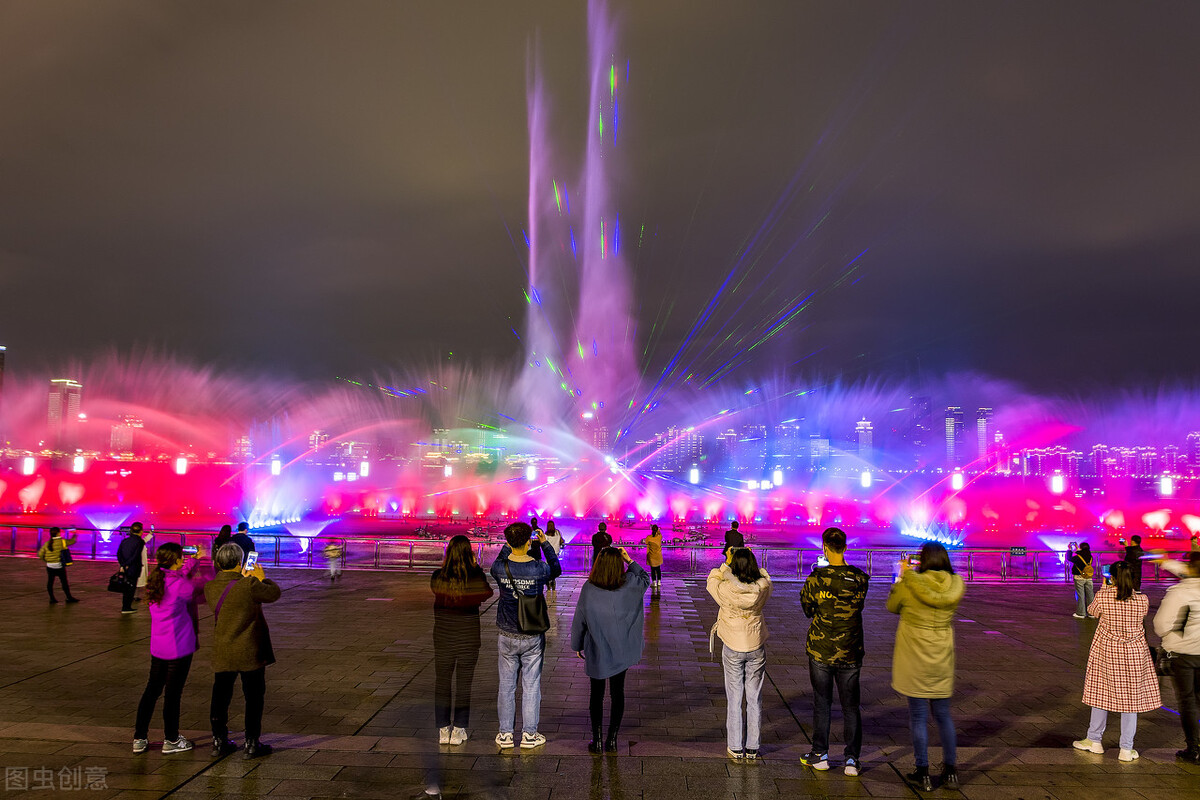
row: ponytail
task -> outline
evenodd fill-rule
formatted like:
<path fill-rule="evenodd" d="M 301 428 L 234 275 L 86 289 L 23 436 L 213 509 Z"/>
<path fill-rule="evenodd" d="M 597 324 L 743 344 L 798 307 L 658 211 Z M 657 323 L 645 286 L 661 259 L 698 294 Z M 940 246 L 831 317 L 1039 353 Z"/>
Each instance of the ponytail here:
<path fill-rule="evenodd" d="M 148 603 L 160 603 L 165 595 L 165 575 L 175 564 L 182 560 L 183 554 L 181 546 L 171 541 L 158 547 L 155 557 L 157 563 L 149 572 L 146 584 L 146 597 Z"/>

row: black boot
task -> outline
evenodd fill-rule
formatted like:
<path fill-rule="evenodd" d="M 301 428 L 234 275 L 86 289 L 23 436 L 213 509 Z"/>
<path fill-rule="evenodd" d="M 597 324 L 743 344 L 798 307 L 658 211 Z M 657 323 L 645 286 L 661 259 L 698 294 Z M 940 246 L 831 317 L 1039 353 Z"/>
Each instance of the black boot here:
<path fill-rule="evenodd" d="M 594 754 L 599 754 L 603 752 L 602 731 L 601 726 L 595 725 L 592 729 L 592 741 L 588 744 L 588 751 Z"/>
<path fill-rule="evenodd" d="M 618 728 L 611 728 L 604 743 L 604 752 L 617 752 L 618 746 L 617 747 Z"/>
<path fill-rule="evenodd" d="M 960 785 L 958 775 L 955 764 L 944 764 L 940 779 L 940 784 L 942 788 L 958 789 Z"/>
<path fill-rule="evenodd" d="M 918 766 L 913 773 L 908 774 L 904 777 L 907 781 L 918 789 L 925 792 L 931 792 L 933 788 L 932 780 L 929 774 L 928 766 Z"/>

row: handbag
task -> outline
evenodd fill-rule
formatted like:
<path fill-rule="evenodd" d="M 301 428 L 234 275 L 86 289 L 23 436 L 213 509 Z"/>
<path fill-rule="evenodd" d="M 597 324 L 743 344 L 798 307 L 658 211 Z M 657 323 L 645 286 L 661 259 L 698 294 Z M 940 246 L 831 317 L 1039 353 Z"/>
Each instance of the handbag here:
<path fill-rule="evenodd" d="M 550 626 L 548 607 L 544 597 L 541 593 L 534 595 L 526 595 L 518 590 L 506 559 L 505 564 L 505 571 L 510 582 L 510 587 L 517 602 L 518 620 L 518 627 L 524 634 L 540 634 L 548 630 Z"/>
<path fill-rule="evenodd" d="M 109 578 L 107 590 L 116 593 L 124 593 L 131 583 L 127 577 L 123 568 L 120 569 Z"/>
<path fill-rule="evenodd" d="M 60 563 L 65 567 L 73 563 L 73 558 L 69 549 L 70 548 L 63 548 L 60 554 Z"/>
<path fill-rule="evenodd" d="M 1174 654 L 1162 647 L 1150 646 L 1151 657 L 1153 662 L 1156 674 L 1161 677 L 1172 676 L 1172 661 Z"/>

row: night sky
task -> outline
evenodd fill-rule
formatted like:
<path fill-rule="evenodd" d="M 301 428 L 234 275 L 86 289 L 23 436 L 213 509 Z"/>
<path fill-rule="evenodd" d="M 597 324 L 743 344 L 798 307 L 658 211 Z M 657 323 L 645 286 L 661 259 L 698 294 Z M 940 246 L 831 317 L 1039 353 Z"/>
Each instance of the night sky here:
<path fill-rule="evenodd" d="M 760 242 L 714 314 L 735 328 L 782 298 L 816 291 L 817 301 L 729 376 L 734 382 L 767 373 L 836 375 L 847 379 L 975 370 L 1043 390 L 1197 378 L 1200 335 L 1200 106 L 1198 102 L 1200 3 L 918 3 L 613 1 L 630 78 L 623 90 L 621 158 L 613 179 L 627 230 L 646 228 L 639 248 L 630 243 L 639 329 L 652 373 L 667 361 L 753 236 Z M 562 162 L 578 162 L 586 132 L 586 5 L 582 2 L 153 2 L 6 0 L 0 13 L 0 342 L 9 346 L 9 370 L 46 368 L 108 348 L 149 345 L 197 362 L 312 379 L 354 375 L 447 357 L 510 365 L 522 350 L 509 328 L 523 329 L 528 155 L 525 85 L 531 42 L 538 41 Z M 839 283 L 845 264 L 865 251 L 854 273 Z"/>

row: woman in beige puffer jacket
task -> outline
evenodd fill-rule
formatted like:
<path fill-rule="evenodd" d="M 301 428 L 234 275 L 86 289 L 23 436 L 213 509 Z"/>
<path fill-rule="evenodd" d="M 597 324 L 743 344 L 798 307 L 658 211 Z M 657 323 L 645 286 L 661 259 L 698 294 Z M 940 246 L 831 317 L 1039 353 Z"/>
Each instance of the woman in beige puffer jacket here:
<path fill-rule="evenodd" d="M 914 568 L 902 560 L 900 578 L 892 587 L 887 602 L 887 610 L 900 615 L 894 648 L 892 687 L 908 700 L 916 766 L 916 771 L 905 777 L 924 791 L 932 791 L 933 783 L 929 775 L 927 723 L 931 706 L 941 737 L 944 764 L 940 785 L 957 789 L 956 750 L 956 733 L 950 713 L 950 699 L 953 694 L 955 665 L 953 619 L 965 590 L 962 578 L 954 573 L 947 550 L 940 544 L 928 541 L 921 548 L 919 565 Z"/>
<path fill-rule="evenodd" d="M 726 563 L 709 573 L 706 589 L 719 606 L 718 618 L 710 636 L 710 653 L 713 646 L 713 635 L 719 636 L 723 643 L 722 653 L 727 699 L 727 754 L 735 760 L 756 759 L 760 743 L 761 689 L 765 674 L 765 643 L 768 632 L 761 612 L 771 592 L 771 582 L 767 573 L 759 569 L 753 553 L 748 548 L 732 548 L 726 552 Z M 746 704 L 744 731 L 742 709 L 743 697 Z"/>

